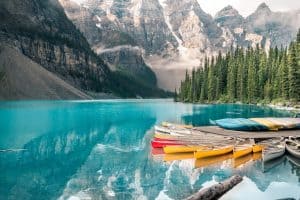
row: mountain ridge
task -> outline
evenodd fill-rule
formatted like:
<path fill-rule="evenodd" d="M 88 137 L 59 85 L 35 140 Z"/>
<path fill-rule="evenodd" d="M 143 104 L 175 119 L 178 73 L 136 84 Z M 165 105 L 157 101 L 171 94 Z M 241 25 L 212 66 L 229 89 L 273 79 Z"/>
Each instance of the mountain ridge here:
<path fill-rule="evenodd" d="M 139 46 L 145 62 L 156 72 L 156 76 L 160 79 L 161 74 L 166 74 L 170 72 L 170 69 L 182 71 L 200 66 L 203 62 L 206 56 L 215 56 L 220 51 L 224 53 L 230 50 L 230 48 L 239 46 L 246 47 L 250 46 L 255 47 L 257 44 L 267 49 L 271 46 L 285 46 L 295 37 L 300 20 L 290 20 L 298 14 L 290 12 L 279 14 L 270 10 L 266 4 L 260 4 L 254 13 L 245 18 L 238 13 L 238 11 L 231 6 L 227 6 L 218 12 L 214 17 L 202 10 L 201 6 L 197 0 L 150 0 L 146 1 L 142 0 L 128 1 L 125 2 L 112 0 L 86 0 L 75 9 L 71 9 L 68 5 L 71 0 L 59 0 L 63 6 L 67 15 L 83 33 L 94 50 L 108 48 L 107 43 L 111 40 L 107 37 L 103 37 L 107 32 L 111 34 L 111 30 L 124 34 L 134 42 L 125 42 L 126 45 Z M 184 78 L 184 73 L 181 73 L 175 82 L 165 85 L 159 84 L 167 81 L 163 80 L 158 80 L 159 86 L 172 91 L 179 86 L 180 80 Z M 264 23 L 260 23 L 258 19 L 260 14 L 266 14 Z M 118 42 L 114 46 L 124 45 L 124 43 Z M 176 71 L 172 74 L 179 74 Z M 183 70 L 181 66 L 185 66 Z"/>

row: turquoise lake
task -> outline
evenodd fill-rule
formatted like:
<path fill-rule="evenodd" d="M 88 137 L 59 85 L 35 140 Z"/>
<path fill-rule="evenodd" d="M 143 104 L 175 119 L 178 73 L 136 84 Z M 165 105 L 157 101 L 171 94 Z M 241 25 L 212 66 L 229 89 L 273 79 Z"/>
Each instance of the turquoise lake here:
<path fill-rule="evenodd" d="M 282 157 L 267 166 L 263 164 L 259 160 L 246 163 L 236 168 L 228 167 L 226 162 L 209 167 L 195 168 L 192 160 L 165 162 L 151 155 L 150 141 L 153 134 L 153 126 L 164 121 L 192 124 L 196 126 L 209 125 L 209 119 L 214 120 L 229 117 L 240 117 L 289 116 L 289 113 L 252 105 L 223 104 L 219 105 L 199 105 L 176 103 L 170 100 L 107 100 L 103 101 L 34 101 L 0 102 L 0 200 L 13 199 L 68 199 L 73 200 L 82 199 L 86 200 L 93 199 L 183 199 L 202 188 L 223 180 L 234 174 L 239 174 L 244 177 L 244 181 L 221 199 L 277 199 L 289 197 L 300 200 L 300 162 L 289 156 Z"/>

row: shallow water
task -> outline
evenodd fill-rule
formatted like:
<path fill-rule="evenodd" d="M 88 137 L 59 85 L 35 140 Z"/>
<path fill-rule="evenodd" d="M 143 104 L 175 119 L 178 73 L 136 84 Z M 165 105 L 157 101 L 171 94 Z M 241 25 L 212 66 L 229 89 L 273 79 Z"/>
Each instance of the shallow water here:
<path fill-rule="evenodd" d="M 194 160 L 164 162 L 160 159 L 151 155 L 149 143 L 153 133 L 153 126 L 163 121 L 167 121 L 197 125 L 209 125 L 209 119 L 213 120 L 228 117 L 288 116 L 290 114 L 263 107 L 230 104 L 218 105 L 198 105 L 175 103 L 170 100 L 113 100 L 111 101 L 38 101 L 0 102 L 0 199 L 181 199 L 186 197 L 201 188 L 225 179 L 235 173 L 245 176 L 243 183 L 222 198 L 225 199 L 272 199 L 288 197 L 300 198 L 300 164 L 286 157 L 282 158 L 269 166 L 265 166 L 259 161 L 249 161 L 236 168 L 228 161 L 213 166 L 194 168 Z M 244 195 L 251 192 L 251 196 Z"/>

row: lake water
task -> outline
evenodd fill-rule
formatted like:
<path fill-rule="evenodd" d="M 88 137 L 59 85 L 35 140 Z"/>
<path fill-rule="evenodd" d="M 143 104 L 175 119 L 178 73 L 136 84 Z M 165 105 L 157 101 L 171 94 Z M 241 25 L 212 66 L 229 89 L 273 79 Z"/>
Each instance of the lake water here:
<path fill-rule="evenodd" d="M 289 114 L 264 107 L 228 104 L 220 105 L 198 105 L 175 103 L 170 100 L 113 100 L 109 101 L 36 101 L 0 102 L 0 199 L 74 199 L 181 199 L 187 197 L 201 188 L 223 180 L 236 173 L 244 175 L 244 181 L 229 193 L 225 195 L 222 199 L 276 199 L 287 197 L 300 198 L 300 165 L 298 161 L 288 157 L 284 157 L 267 166 L 263 165 L 260 161 L 248 162 L 235 168 L 230 166 L 227 161 L 220 164 L 208 167 L 194 168 L 194 160 L 187 160 L 168 162 L 164 162 L 160 159 L 152 156 L 149 143 L 153 134 L 153 126 L 163 121 L 201 125 L 209 125 L 209 120 L 231 117 L 290 116 Z"/>

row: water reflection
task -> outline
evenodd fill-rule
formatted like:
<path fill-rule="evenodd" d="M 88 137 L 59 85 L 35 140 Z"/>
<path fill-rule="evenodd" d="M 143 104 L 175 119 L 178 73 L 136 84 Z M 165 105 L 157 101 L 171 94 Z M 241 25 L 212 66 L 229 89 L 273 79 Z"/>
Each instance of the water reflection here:
<path fill-rule="evenodd" d="M 17 148 L 27 149 L 25 151 L 9 152 L 0 152 L 0 199 L 67 199 L 71 197 L 85 199 L 168 199 L 182 199 L 206 186 L 225 179 L 235 173 L 239 173 L 249 178 L 260 192 L 268 192 L 274 182 L 282 182 L 295 185 L 299 190 L 299 168 L 291 161 L 285 159 L 264 172 L 261 161 L 253 162 L 254 158 L 237 161 L 237 167 L 216 161 L 212 165 L 195 167 L 195 160 L 170 161 L 175 158 L 167 158 L 168 162 L 153 158 L 150 153 L 149 143 L 152 136 L 154 124 L 164 121 L 193 123 L 195 125 L 207 125 L 210 119 L 216 119 L 239 114 L 243 117 L 262 116 L 286 116 L 288 113 L 279 113 L 274 110 L 256 107 L 239 105 L 196 105 L 175 103 L 157 100 L 144 101 L 72 102 L 20 102 L 0 104 L 0 149 Z"/>

